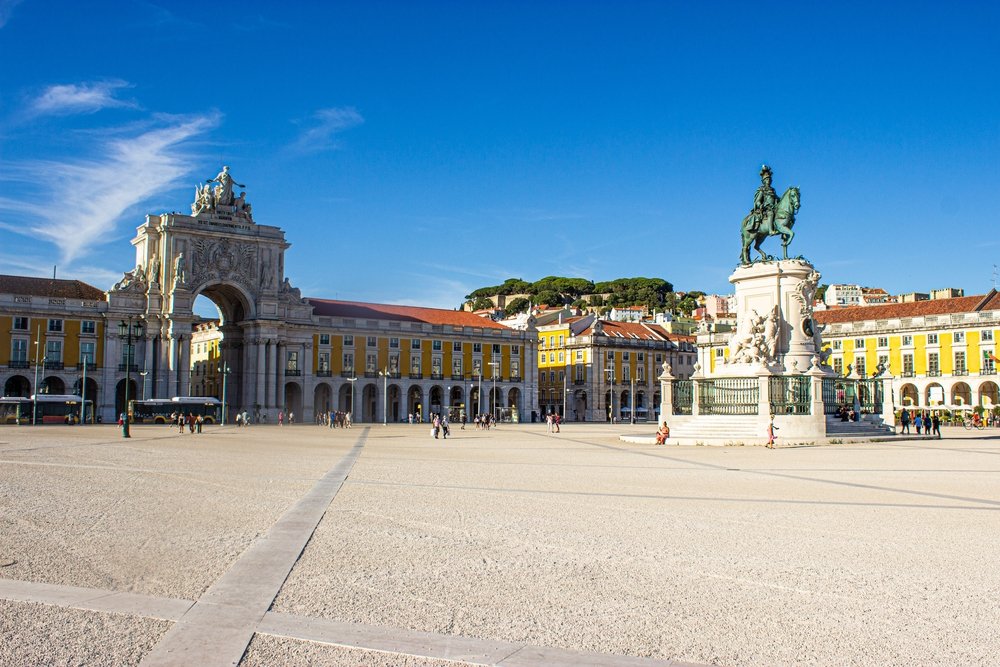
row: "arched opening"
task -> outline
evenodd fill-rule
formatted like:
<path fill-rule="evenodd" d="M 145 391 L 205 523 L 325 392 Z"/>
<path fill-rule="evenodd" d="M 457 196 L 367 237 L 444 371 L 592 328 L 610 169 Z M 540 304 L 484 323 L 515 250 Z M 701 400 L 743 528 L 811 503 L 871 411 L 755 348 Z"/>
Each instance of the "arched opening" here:
<path fill-rule="evenodd" d="M 332 397 L 332 390 L 329 384 L 324 382 L 317 385 L 314 390 L 313 408 L 316 418 L 323 414 L 330 412 L 333 408 Z"/>
<path fill-rule="evenodd" d="M 429 394 L 430 414 L 442 414 L 443 398 L 444 392 L 442 387 L 435 385 L 430 388 Z"/>
<path fill-rule="evenodd" d="M 387 397 L 389 414 L 388 421 L 393 422 L 399 422 L 403 420 L 400 411 L 400 400 L 401 394 L 400 387 L 397 385 L 393 384 L 388 386 L 387 391 L 388 399 Z"/>
<path fill-rule="evenodd" d="M 661 412 L 660 408 L 662 399 L 659 391 L 655 391 L 653 398 L 653 404 L 649 407 L 652 409 L 655 420 L 658 424 L 660 417 Z"/>
<path fill-rule="evenodd" d="M 464 398 L 464 389 L 460 386 L 451 386 L 448 392 L 449 419 L 453 421 L 458 421 L 463 413 L 467 414 Z"/>
<path fill-rule="evenodd" d="M 480 398 L 480 388 L 477 386 L 470 387 L 469 398 L 470 415 L 474 416 L 480 414 L 483 412 L 480 406 L 481 401 Z"/>
<path fill-rule="evenodd" d="M 919 405 L 919 393 L 915 385 L 911 384 L 905 384 L 900 389 L 900 402 L 903 407 L 914 407 Z"/>
<path fill-rule="evenodd" d="M 613 407 L 611 403 L 612 393 L 610 390 L 604 392 L 604 413 L 605 421 L 611 422 L 612 418 L 613 412 Z"/>
<path fill-rule="evenodd" d="M 925 401 L 924 405 L 929 406 L 939 406 L 944 404 L 945 400 L 945 395 L 943 386 L 940 384 L 935 382 L 928 385 L 925 391 L 924 397 Z"/>
<path fill-rule="evenodd" d="M 239 410 L 241 406 L 253 405 L 255 413 L 266 406 L 257 406 L 256 396 L 243 396 L 245 321 L 255 316 L 253 302 L 243 290 L 231 284 L 220 282 L 204 285 L 196 290 L 192 310 L 201 320 L 195 322 L 190 337 L 185 336 L 181 343 L 190 348 L 190 361 L 186 377 L 175 384 L 169 370 L 154 367 L 146 369 L 152 397 L 167 398 L 167 393 L 213 396 L 222 400 L 224 392 L 227 406 Z M 271 398 L 285 412 L 294 412 L 298 420 L 304 419 L 302 390 L 299 386 L 294 405 L 289 403 L 287 392 L 282 387 L 282 394 Z M 172 341 L 156 340 L 155 345 L 170 345 Z M 176 388 L 172 393 L 167 389 L 176 384 Z"/>
<path fill-rule="evenodd" d="M 972 394 L 970 386 L 964 382 L 959 382 L 951 387 L 951 404 L 957 408 L 968 408 L 972 406 Z"/>
<path fill-rule="evenodd" d="M 338 410 L 345 413 L 352 413 L 352 421 L 357 416 L 353 414 L 354 408 L 353 383 L 346 383 L 341 385 L 338 394 Z"/>
<path fill-rule="evenodd" d="M 28 397 L 32 394 L 30 381 L 25 376 L 15 375 L 5 381 L 4 392 L 4 396 L 9 397 Z"/>
<path fill-rule="evenodd" d="M 485 409 L 499 421 L 500 417 L 499 413 L 503 403 L 501 399 L 502 389 L 498 388 L 490 388 L 488 395 L 488 405 L 484 406 Z"/>
<path fill-rule="evenodd" d="M 284 388 L 284 399 L 283 403 L 287 418 L 290 424 L 293 421 L 292 416 L 301 421 L 302 415 L 302 389 L 296 382 L 287 382 Z"/>
<path fill-rule="evenodd" d="M 515 387 L 508 390 L 506 405 L 510 411 L 510 418 L 514 423 L 522 421 L 521 406 L 521 392 L 519 388 Z"/>
<path fill-rule="evenodd" d="M 115 391 L 115 420 L 121 414 L 125 412 L 126 400 L 126 381 L 128 388 L 127 396 L 129 401 L 137 399 L 137 384 L 135 380 L 128 380 L 122 379 L 117 383 Z"/>
<path fill-rule="evenodd" d="M 45 394 L 66 394 L 66 389 L 65 382 L 60 378 L 56 376 L 49 376 L 44 378 L 40 386 L 40 393 Z"/>
<path fill-rule="evenodd" d="M 371 423 L 376 421 L 377 398 L 376 397 L 377 394 L 375 385 L 370 383 L 364 386 L 361 394 L 362 406 L 362 421 Z"/>
<path fill-rule="evenodd" d="M 991 409 L 999 404 L 998 395 L 998 384 L 992 381 L 987 381 L 980 384 L 978 391 L 979 400 L 977 404 L 989 409 Z"/>
<path fill-rule="evenodd" d="M 407 406 L 408 414 L 412 414 L 415 420 L 420 421 L 428 416 L 424 414 L 423 397 L 422 389 L 418 386 L 411 386 L 407 394 Z"/>

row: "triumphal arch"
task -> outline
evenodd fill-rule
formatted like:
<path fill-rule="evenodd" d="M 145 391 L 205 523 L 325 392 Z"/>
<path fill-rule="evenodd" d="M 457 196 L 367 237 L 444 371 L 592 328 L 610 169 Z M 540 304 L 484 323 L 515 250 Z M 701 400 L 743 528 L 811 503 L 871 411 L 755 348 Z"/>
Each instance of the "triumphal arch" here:
<path fill-rule="evenodd" d="M 284 405 L 284 347 L 291 345 L 304 350 L 312 348 L 310 326 L 312 309 L 284 275 L 284 254 L 289 245 L 281 228 L 256 223 L 244 191 L 236 195 L 234 187 L 245 187 L 235 182 L 226 166 L 217 176 L 196 187 L 190 215 L 175 212 L 147 216 L 132 240 L 136 255 L 136 266 L 109 292 L 109 310 L 146 320 L 146 334 L 135 356 L 141 359 L 153 396 L 191 395 L 191 334 L 200 318 L 192 310 L 199 294 L 215 302 L 221 314 L 220 328 L 223 335 L 219 372 L 228 374 L 229 404 L 267 412 Z"/>

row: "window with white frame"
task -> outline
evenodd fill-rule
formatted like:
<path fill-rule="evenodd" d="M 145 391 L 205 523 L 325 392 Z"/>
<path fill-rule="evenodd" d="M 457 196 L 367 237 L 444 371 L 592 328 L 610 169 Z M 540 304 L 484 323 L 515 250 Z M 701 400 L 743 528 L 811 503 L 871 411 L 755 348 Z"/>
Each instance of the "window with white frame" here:
<path fill-rule="evenodd" d="M 28 340 L 20 338 L 12 338 L 11 359 L 12 362 L 28 362 Z"/>
<path fill-rule="evenodd" d="M 914 374 L 914 359 L 913 354 L 902 354 L 902 372 L 904 377 L 912 377 Z"/>
<path fill-rule="evenodd" d="M 330 334 L 319 334 L 319 345 L 330 345 Z"/>
<path fill-rule="evenodd" d="M 377 354 L 366 354 L 366 373 L 373 374 L 377 372 Z"/>
<path fill-rule="evenodd" d="M 410 345 L 411 349 L 421 349 L 421 340 L 419 339 L 412 339 Z"/>
<path fill-rule="evenodd" d="M 431 371 L 432 375 L 438 376 L 442 375 L 442 360 L 441 356 L 437 355 L 432 357 L 432 366 Z"/>
<path fill-rule="evenodd" d="M 993 351 L 982 349 L 981 374 L 994 375 L 996 371 L 994 355 Z"/>
<path fill-rule="evenodd" d="M 888 337 L 878 337 L 877 342 L 877 346 L 880 348 L 885 348 L 889 346 L 888 339 Z"/>
<path fill-rule="evenodd" d="M 13 317 L 13 330 L 28 330 L 29 326 L 29 318 L 20 316 Z"/>
<path fill-rule="evenodd" d="M 939 339 L 938 334 L 934 333 L 928 333 L 927 336 L 927 345 L 936 345 L 939 343 Z"/>
<path fill-rule="evenodd" d="M 904 346 L 913 346 L 913 335 L 903 335 L 901 339 L 901 344 Z"/>
<path fill-rule="evenodd" d="M 842 341 L 840 340 L 833 340 L 831 344 L 833 350 L 838 350 L 842 349 Z"/>
<path fill-rule="evenodd" d="M 964 374 L 967 372 L 966 363 L 966 355 L 965 351 L 956 351 L 954 354 L 954 368 L 956 374 Z"/>
<path fill-rule="evenodd" d="M 482 344 L 480 343 L 473 343 L 473 353 L 481 353 L 482 351 Z"/>
<path fill-rule="evenodd" d="M 432 351 L 442 351 L 442 341 L 440 340 L 433 340 L 432 343 Z"/>
<path fill-rule="evenodd" d="M 520 367 L 519 360 L 513 358 L 510 362 L 510 370 L 512 378 L 520 378 Z"/>
<path fill-rule="evenodd" d="M 84 334 L 92 335 L 96 333 L 96 322 L 93 320 L 82 320 L 81 323 L 81 333 Z"/>
<path fill-rule="evenodd" d="M 346 347 L 353 347 L 354 343 L 354 335 L 343 335 L 343 345 Z"/>
<path fill-rule="evenodd" d="M 520 350 L 520 346 L 518 345 L 512 345 L 511 348 L 511 355 L 515 355 L 519 354 Z"/>
<path fill-rule="evenodd" d="M 366 346 L 369 347 L 377 347 L 377 337 L 373 336 L 368 336 L 366 342 Z"/>
<path fill-rule="evenodd" d="M 452 346 L 453 352 L 462 352 L 462 347 L 463 349 L 462 342 L 460 341 L 453 341 L 453 345 Z"/>
<path fill-rule="evenodd" d="M 421 355 L 417 354 L 411 356 L 411 360 L 410 373 L 414 375 L 421 373 Z"/>
<path fill-rule="evenodd" d="M 862 377 L 866 377 L 866 361 L 865 357 L 860 355 L 855 357 L 855 364 L 854 369 L 858 375 Z"/>
<path fill-rule="evenodd" d="M 330 354 L 329 350 L 324 352 L 318 352 L 317 371 L 326 372 L 330 370 Z"/>
<path fill-rule="evenodd" d="M 452 374 L 456 376 L 461 376 L 463 373 L 463 366 L 461 358 L 453 358 L 453 363 Z"/>
<path fill-rule="evenodd" d="M 298 351 L 292 350 L 288 350 L 286 353 L 286 370 L 291 371 L 297 371 L 299 367 L 298 363 L 299 355 Z"/>
<path fill-rule="evenodd" d="M 858 338 L 854 340 L 854 343 L 855 349 L 864 349 L 865 347 L 865 339 L 863 338 Z"/>
<path fill-rule="evenodd" d="M 500 355 L 501 353 L 501 348 L 500 344 L 493 344 L 492 349 L 492 353 L 495 355 Z"/>
<path fill-rule="evenodd" d="M 953 333 L 953 339 L 954 343 L 958 344 L 965 343 L 965 332 L 961 331 L 958 331 Z"/>
<path fill-rule="evenodd" d="M 394 349 L 398 349 L 399 347 L 399 338 L 397 337 L 393 337 L 395 338 L 390 338 L 389 343 L 389 347 Z"/>
<path fill-rule="evenodd" d="M 584 357 L 583 351 L 581 350 L 577 350 L 576 353 L 576 360 L 578 361 L 582 361 Z"/>
<path fill-rule="evenodd" d="M 47 329 L 48 332 L 58 333 L 63 331 L 63 319 L 49 319 Z"/>
<path fill-rule="evenodd" d="M 994 333 L 992 329 L 981 330 L 981 340 L 985 342 L 994 340 Z"/>
<path fill-rule="evenodd" d="M 844 368 L 843 367 L 843 360 L 838 357 L 833 359 L 833 368 L 834 372 L 838 375 L 843 375 Z"/>
<path fill-rule="evenodd" d="M 940 367 L 939 354 L 936 352 L 928 353 L 928 366 L 927 370 L 929 375 L 940 375 Z"/>
<path fill-rule="evenodd" d="M 96 358 L 95 353 L 96 343 L 92 341 L 85 341 L 80 343 L 80 359 L 81 363 L 93 364 Z"/>
<path fill-rule="evenodd" d="M 558 354 L 558 361 L 560 362 L 564 362 L 565 360 L 565 353 L 561 350 Z"/>
<path fill-rule="evenodd" d="M 388 367 L 391 374 L 399 374 L 399 354 L 391 354 L 389 357 L 389 362 Z"/>
<path fill-rule="evenodd" d="M 49 340 L 46 344 L 46 351 L 45 353 L 46 361 L 51 362 L 62 362 L 62 341 L 58 340 Z M 127 349 L 127 345 L 122 347 Z"/>
<path fill-rule="evenodd" d="M 473 364 L 472 373 L 477 377 L 481 376 L 482 372 L 482 363 L 481 359 L 473 359 Z"/>
<path fill-rule="evenodd" d="M 354 357 L 353 353 L 343 353 L 343 360 L 342 371 L 344 372 L 353 374 L 354 370 Z"/>

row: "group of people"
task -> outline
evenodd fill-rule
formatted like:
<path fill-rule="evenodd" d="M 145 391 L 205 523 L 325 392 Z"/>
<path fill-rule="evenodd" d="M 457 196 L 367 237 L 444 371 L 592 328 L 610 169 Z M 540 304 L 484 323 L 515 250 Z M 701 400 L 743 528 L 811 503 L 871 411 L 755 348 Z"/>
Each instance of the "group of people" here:
<path fill-rule="evenodd" d="M 548 432 L 559 433 L 560 431 L 560 426 L 562 419 L 558 413 L 550 413 L 546 415 L 546 424 Z"/>
<path fill-rule="evenodd" d="M 286 414 L 282 411 L 278 411 L 277 422 L 279 426 L 283 426 L 285 422 Z M 294 424 L 295 417 L 294 412 L 290 411 L 287 414 L 287 422 L 289 425 Z"/>
<path fill-rule="evenodd" d="M 438 439 L 439 435 L 445 440 L 450 434 L 450 426 L 447 415 L 441 415 L 435 414 L 432 416 L 431 427 L 431 433 L 434 439 Z"/>
<path fill-rule="evenodd" d="M 911 422 L 917 435 L 934 436 L 941 437 L 940 426 L 941 422 L 940 417 L 937 413 L 932 413 L 916 411 L 911 415 L 909 410 L 903 409 L 900 415 L 901 434 L 909 434 Z"/>
<path fill-rule="evenodd" d="M 184 433 L 186 425 L 190 433 L 202 433 L 202 429 L 204 422 L 204 418 L 201 414 L 196 416 L 192 413 L 185 414 L 181 412 L 176 412 L 171 414 L 171 422 L 179 427 L 179 433 Z"/>
<path fill-rule="evenodd" d="M 352 418 L 350 412 L 342 411 L 335 411 L 331 410 L 322 412 L 318 417 L 318 423 L 329 428 L 352 428 Z"/>

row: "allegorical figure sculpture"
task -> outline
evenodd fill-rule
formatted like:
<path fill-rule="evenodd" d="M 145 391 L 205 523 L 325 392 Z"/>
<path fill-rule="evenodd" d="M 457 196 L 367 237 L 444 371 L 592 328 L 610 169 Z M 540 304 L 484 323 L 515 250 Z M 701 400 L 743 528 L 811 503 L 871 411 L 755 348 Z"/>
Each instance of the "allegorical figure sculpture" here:
<path fill-rule="evenodd" d="M 760 172 L 761 184 L 755 193 L 753 209 L 743 220 L 741 227 L 742 250 L 741 255 L 741 265 L 751 264 L 750 253 L 751 244 L 758 253 L 760 260 L 768 261 L 776 259 L 759 249 L 763 241 L 770 236 L 781 236 L 783 253 L 783 259 L 788 259 L 787 249 L 794 235 L 792 230 L 795 220 L 795 216 L 800 206 L 800 193 L 798 187 L 789 187 L 779 200 L 771 184 L 772 172 L 769 166 L 763 165 Z"/>
<path fill-rule="evenodd" d="M 243 188 L 247 186 L 235 182 L 229 172 L 229 166 L 223 166 L 222 171 L 213 178 L 206 181 L 206 183 L 218 183 L 213 192 L 216 206 L 231 206 L 234 204 L 233 185 Z"/>
<path fill-rule="evenodd" d="M 179 254 L 175 257 L 173 270 L 174 270 L 173 282 L 175 287 L 186 285 L 186 278 L 184 266 L 184 253 L 177 253 Z"/>

